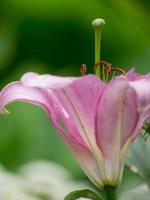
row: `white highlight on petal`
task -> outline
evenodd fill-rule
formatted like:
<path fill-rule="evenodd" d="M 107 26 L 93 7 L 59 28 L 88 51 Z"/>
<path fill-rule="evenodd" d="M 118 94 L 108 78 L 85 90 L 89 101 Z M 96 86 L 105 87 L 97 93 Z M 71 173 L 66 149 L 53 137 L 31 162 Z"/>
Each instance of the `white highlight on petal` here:
<path fill-rule="evenodd" d="M 44 88 L 46 87 L 51 89 L 55 89 L 59 88 L 64 87 L 70 84 L 75 80 L 78 78 L 75 78 L 71 77 L 73 78 L 62 77 L 50 75 L 44 74 L 45 75 L 40 75 L 36 73 L 30 72 L 22 76 L 21 81 L 23 84 L 23 85 L 31 87 L 39 87 Z"/>

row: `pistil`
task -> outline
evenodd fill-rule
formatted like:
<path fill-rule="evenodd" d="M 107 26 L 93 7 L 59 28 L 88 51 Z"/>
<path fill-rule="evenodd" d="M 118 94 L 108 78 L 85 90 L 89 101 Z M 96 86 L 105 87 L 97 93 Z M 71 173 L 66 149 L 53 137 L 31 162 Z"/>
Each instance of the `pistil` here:
<path fill-rule="evenodd" d="M 99 19 L 94 19 L 92 23 L 93 28 L 94 26 L 95 32 L 95 62 L 96 64 L 99 60 L 100 61 L 101 45 L 101 44 L 102 28 L 105 23 L 104 19 L 103 19 L 97 18 Z M 99 77 L 101 77 L 101 70 L 99 64 L 96 69 L 95 67 L 95 74 Z"/>

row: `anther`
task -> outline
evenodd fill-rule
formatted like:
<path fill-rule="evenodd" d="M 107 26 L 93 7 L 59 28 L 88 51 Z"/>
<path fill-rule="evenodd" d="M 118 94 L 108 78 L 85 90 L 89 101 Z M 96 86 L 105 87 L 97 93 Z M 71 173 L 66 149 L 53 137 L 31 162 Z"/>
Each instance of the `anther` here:
<path fill-rule="evenodd" d="M 87 69 L 86 64 L 82 64 L 80 69 L 81 75 L 84 75 L 82 76 L 86 75 Z"/>
<path fill-rule="evenodd" d="M 101 60 L 102 61 L 98 61 L 94 66 L 94 68 L 96 68 L 101 64 L 103 64 L 109 67 L 109 69 L 110 69 L 112 65 L 109 63 L 105 61 Z"/>
<path fill-rule="evenodd" d="M 121 73 L 121 74 L 126 76 L 126 74 L 125 70 L 121 69 L 123 68 L 117 67 L 113 67 L 112 66 L 111 71 L 117 71 Z"/>
<path fill-rule="evenodd" d="M 115 72 L 119 72 L 123 75 L 126 76 L 126 74 L 125 70 L 121 69 L 123 68 L 117 67 L 113 67 L 112 64 L 102 60 L 103 61 L 98 61 L 94 66 L 95 69 L 101 65 L 102 65 L 103 69 L 103 80 L 104 82 L 108 82 L 108 78 L 110 73 L 112 73 L 112 80 L 114 78 Z"/>
<path fill-rule="evenodd" d="M 110 73 L 112 68 L 112 64 L 111 64 L 107 62 L 102 60 L 102 61 L 97 62 L 94 66 L 94 68 L 96 68 L 101 64 L 105 65 L 104 66 L 104 73 Z"/>

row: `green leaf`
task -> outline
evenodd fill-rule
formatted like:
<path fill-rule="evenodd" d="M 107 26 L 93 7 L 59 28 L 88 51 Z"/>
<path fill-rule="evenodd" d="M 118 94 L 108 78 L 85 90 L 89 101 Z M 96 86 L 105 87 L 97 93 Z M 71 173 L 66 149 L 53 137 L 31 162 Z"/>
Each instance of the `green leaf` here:
<path fill-rule="evenodd" d="M 71 192 L 70 194 L 66 196 L 64 200 L 74 200 L 78 199 L 82 197 L 89 199 L 96 200 L 103 200 L 103 198 L 99 196 L 99 195 L 92 191 L 88 189 L 82 189 L 84 190 L 79 190 Z"/>
<path fill-rule="evenodd" d="M 132 171 L 138 174 L 142 177 L 143 177 L 146 182 L 150 185 L 150 161 L 149 157 L 150 153 L 150 138 L 149 136 L 146 140 L 141 136 L 139 136 L 136 140 L 134 144 L 132 144 L 132 145 L 129 152 L 126 163 L 128 163 L 127 164 L 131 170 Z"/>

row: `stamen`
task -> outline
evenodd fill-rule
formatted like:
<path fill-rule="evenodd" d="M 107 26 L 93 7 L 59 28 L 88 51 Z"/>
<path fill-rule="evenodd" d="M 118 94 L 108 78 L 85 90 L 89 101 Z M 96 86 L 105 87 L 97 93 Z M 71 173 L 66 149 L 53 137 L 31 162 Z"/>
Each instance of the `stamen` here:
<path fill-rule="evenodd" d="M 107 66 L 107 70 L 110 71 L 111 71 L 111 66 L 113 65 L 105 61 L 101 60 L 102 61 L 98 61 L 94 66 L 95 69 L 101 64 L 105 65 L 105 69 Z"/>
<path fill-rule="evenodd" d="M 104 82 L 108 82 L 109 78 L 109 74 L 112 73 L 112 78 L 110 79 L 114 79 L 115 73 L 116 72 L 120 72 L 121 74 L 126 76 L 126 74 L 125 70 L 121 69 L 123 68 L 117 67 L 113 67 L 112 64 L 102 60 L 103 61 L 98 61 L 94 66 L 95 69 L 102 64 L 103 68 L 103 80 Z"/>
<path fill-rule="evenodd" d="M 82 76 L 86 75 L 87 69 L 86 64 L 82 64 L 80 70 Z"/>
<path fill-rule="evenodd" d="M 103 70 L 103 80 L 104 82 L 108 82 L 108 74 L 111 72 L 112 64 L 111 64 L 107 62 L 102 60 L 102 61 L 97 62 L 94 66 L 95 69 L 100 65 L 102 64 Z"/>
<path fill-rule="evenodd" d="M 117 67 L 112 67 L 111 71 L 117 71 L 121 73 L 121 74 L 126 76 L 126 74 L 125 70 L 121 69 L 123 68 Z"/>

